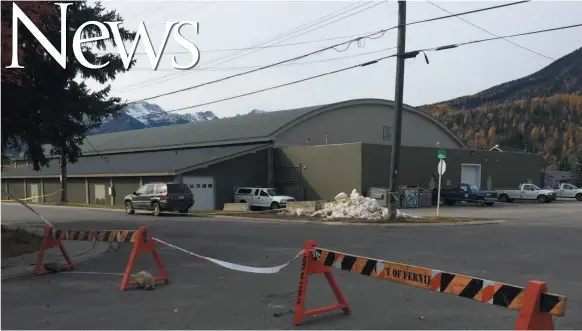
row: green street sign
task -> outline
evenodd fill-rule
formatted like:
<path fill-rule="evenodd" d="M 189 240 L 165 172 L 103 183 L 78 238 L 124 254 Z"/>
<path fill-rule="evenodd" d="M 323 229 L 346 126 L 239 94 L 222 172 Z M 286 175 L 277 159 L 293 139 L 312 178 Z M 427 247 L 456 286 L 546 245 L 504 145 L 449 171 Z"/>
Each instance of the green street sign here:
<path fill-rule="evenodd" d="M 438 159 L 446 159 L 447 157 L 447 151 L 445 150 L 438 150 L 437 155 Z"/>

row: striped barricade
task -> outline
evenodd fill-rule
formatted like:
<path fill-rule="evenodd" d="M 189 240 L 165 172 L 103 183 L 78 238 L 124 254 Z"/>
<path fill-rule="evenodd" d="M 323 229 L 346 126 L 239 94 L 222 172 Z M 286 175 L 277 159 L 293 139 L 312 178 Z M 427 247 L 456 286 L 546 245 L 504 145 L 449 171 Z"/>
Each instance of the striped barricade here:
<path fill-rule="evenodd" d="M 304 316 L 311 316 L 325 312 L 342 309 L 346 313 L 350 313 L 350 308 L 331 272 L 330 268 L 340 269 L 354 273 L 395 282 L 435 292 L 439 292 L 470 299 L 519 311 L 518 318 L 515 326 L 515 330 L 554 330 L 553 316 L 564 316 L 567 305 L 567 297 L 547 292 L 547 284 L 539 281 L 530 281 L 526 288 L 503 283 L 427 268 L 351 255 L 318 247 L 316 241 L 309 241 L 305 243 L 306 254 L 304 252 L 294 319 L 296 325 L 300 324 Z M 325 276 L 338 302 L 336 305 L 305 311 L 304 307 L 308 276 L 321 273 Z"/>
<path fill-rule="evenodd" d="M 156 276 L 156 281 L 162 281 L 169 283 L 168 277 L 160 256 L 156 248 L 155 243 L 151 236 L 147 227 L 143 226 L 136 230 L 95 230 L 61 229 L 58 230 L 51 226 L 47 226 L 44 231 L 44 236 L 42 244 L 38 252 L 35 266 L 34 273 L 38 275 L 42 275 L 48 273 L 49 271 L 41 267 L 46 249 L 53 248 L 59 248 L 67 263 L 60 270 L 73 270 L 74 266 L 62 242 L 63 240 L 86 241 L 93 241 L 123 243 L 130 243 L 134 245 L 121 283 L 120 290 L 124 291 L 127 285 L 136 285 L 135 281 L 130 280 L 130 276 L 134 265 L 136 256 L 145 253 L 152 253 L 160 272 L 160 276 Z"/>

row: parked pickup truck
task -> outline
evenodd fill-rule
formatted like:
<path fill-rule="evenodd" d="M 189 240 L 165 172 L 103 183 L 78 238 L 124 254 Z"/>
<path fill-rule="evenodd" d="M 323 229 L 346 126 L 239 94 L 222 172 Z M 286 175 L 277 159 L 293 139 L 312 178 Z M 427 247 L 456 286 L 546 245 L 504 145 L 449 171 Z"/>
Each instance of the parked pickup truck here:
<path fill-rule="evenodd" d="M 511 202 L 515 200 L 536 200 L 541 203 L 545 202 L 549 203 L 556 200 L 556 194 L 553 190 L 547 189 L 542 189 L 535 185 L 525 183 L 520 185 L 518 189 L 496 189 L 495 191 L 497 194 L 499 201 L 504 202 Z"/>
<path fill-rule="evenodd" d="M 495 201 L 497 197 L 496 193 L 481 189 L 477 186 L 472 184 L 461 183 L 454 187 L 450 187 L 442 188 L 440 194 L 441 198 L 447 205 L 452 206 L 458 201 L 473 202 L 481 206 L 493 206 Z"/>
<path fill-rule="evenodd" d="M 579 201 L 582 201 L 582 188 L 579 188 L 571 184 L 567 183 L 561 183 L 558 189 L 555 189 L 556 195 L 559 198 L 574 198 Z"/>
<path fill-rule="evenodd" d="M 277 209 L 286 207 L 287 203 L 295 200 L 295 198 L 289 196 L 279 195 L 275 188 L 263 188 L 241 187 L 236 190 L 234 197 L 234 202 L 239 203 L 247 203 L 252 209 L 259 208 L 264 208 Z"/>

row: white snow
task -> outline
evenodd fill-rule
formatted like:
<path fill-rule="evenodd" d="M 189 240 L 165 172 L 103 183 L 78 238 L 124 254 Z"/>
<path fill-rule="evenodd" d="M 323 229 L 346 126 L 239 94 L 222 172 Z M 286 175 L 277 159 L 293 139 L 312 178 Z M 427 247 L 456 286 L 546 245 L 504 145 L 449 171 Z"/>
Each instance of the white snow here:
<path fill-rule="evenodd" d="M 306 215 L 325 218 L 325 219 L 346 218 L 353 218 L 373 220 L 380 220 L 388 218 L 388 209 L 385 207 L 381 207 L 375 199 L 361 196 L 355 188 L 348 198 L 347 194 L 342 192 L 335 196 L 335 201 L 327 203 L 323 206 L 323 208 L 312 213 L 308 213 L 301 209 L 287 211 L 287 213 L 299 216 Z M 397 210 L 397 217 L 416 218 L 421 218 L 416 216 Z"/>

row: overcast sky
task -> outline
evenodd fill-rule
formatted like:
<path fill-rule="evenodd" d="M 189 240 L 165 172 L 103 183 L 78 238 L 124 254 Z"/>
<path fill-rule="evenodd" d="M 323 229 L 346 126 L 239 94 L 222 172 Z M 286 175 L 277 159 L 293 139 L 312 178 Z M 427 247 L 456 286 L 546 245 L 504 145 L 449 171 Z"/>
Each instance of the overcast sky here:
<path fill-rule="evenodd" d="M 307 24 L 314 25 L 263 45 L 279 45 L 363 34 L 397 25 L 397 1 L 386 1 L 368 10 L 362 10 L 380 2 L 350 1 L 106 1 L 104 5 L 119 12 L 126 28 L 136 30 L 139 22 L 144 20 L 155 49 L 159 46 L 164 30 L 163 21 L 199 21 L 201 30 L 197 36 L 191 26 L 183 28 L 184 35 L 201 50 L 201 59 L 195 70 L 182 71 L 171 68 L 172 55 L 186 50 L 170 38 L 157 71 L 152 70 L 146 55 L 139 53 L 135 69 L 118 77 L 112 84 L 112 93 L 129 101 L 133 101 L 185 87 L 195 85 L 303 54 L 350 39 L 336 39 L 282 47 L 274 47 L 253 52 L 221 51 L 215 50 L 250 47 Z M 492 86 L 530 74 L 549 64 L 551 60 L 500 40 L 443 51 L 427 53 L 431 64 L 426 64 L 422 55 L 406 62 L 404 102 L 416 106 L 474 93 Z M 233 116 L 256 108 L 271 111 L 335 102 L 355 98 L 381 98 L 393 100 L 395 81 L 395 59 L 389 59 L 373 65 L 262 93 L 179 112 L 213 111 L 218 117 Z M 375 40 L 367 40 L 360 47 L 354 43 L 344 52 L 329 50 L 296 62 L 304 64 L 272 68 L 204 87 L 151 100 L 167 111 L 236 95 L 339 69 L 392 54 L 395 50 L 381 50 L 396 46 L 396 29 Z M 535 1 L 509 7 L 463 16 L 467 20 L 499 36 L 581 23 L 582 1 Z M 407 51 L 492 37 L 487 33 L 456 18 L 408 26 L 406 46 Z M 512 41 L 554 59 L 561 57 L 582 46 L 582 27 L 566 30 L 514 38 Z M 447 15 L 442 10 L 425 1 L 407 1 L 407 22 Z M 439 6 L 454 13 L 502 4 L 498 2 L 456 1 L 435 1 Z M 182 54 L 177 59 L 184 63 L 190 62 L 190 55 Z M 137 52 L 145 52 L 141 41 Z"/>

